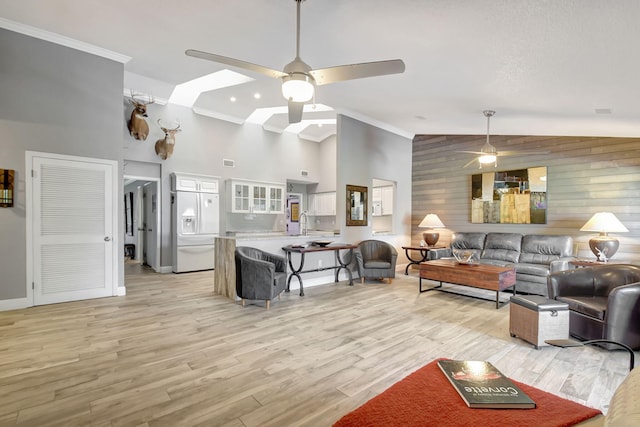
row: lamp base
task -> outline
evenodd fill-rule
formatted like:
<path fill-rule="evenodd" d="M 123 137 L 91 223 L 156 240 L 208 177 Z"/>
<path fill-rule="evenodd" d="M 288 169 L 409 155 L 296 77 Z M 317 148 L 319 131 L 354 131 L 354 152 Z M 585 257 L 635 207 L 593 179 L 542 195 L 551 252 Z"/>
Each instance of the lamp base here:
<path fill-rule="evenodd" d="M 424 240 L 428 246 L 434 246 L 437 242 L 439 238 L 439 233 L 435 232 L 422 232 L 423 240 Z"/>
<path fill-rule="evenodd" d="M 619 247 L 619 241 L 612 237 L 603 235 L 594 237 L 589 240 L 589 245 L 591 250 L 599 261 L 605 262 L 613 257 L 613 256 L 617 251 Z"/>

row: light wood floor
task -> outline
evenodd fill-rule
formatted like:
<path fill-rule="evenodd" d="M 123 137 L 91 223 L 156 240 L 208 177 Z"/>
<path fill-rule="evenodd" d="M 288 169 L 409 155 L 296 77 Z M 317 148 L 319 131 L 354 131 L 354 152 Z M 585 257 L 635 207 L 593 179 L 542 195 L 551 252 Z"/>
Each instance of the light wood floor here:
<path fill-rule="evenodd" d="M 628 368 L 627 354 L 590 347 L 571 349 L 543 348 L 538 350 L 514 337 L 508 334 L 508 305 L 496 311 L 494 303 L 437 292 L 419 293 L 417 277 L 400 275 L 391 285 L 370 281 L 350 287 L 343 283 L 307 288 L 303 298 L 292 292 L 275 301 L 268 312 L 261 303 L 244 307 L 212 294 L 213 272 L 159 275 L 134 265 L 127 265 L 127 296 L 59 304 L 0 313 L 0 425 L 55 426 L 329 426 L 336 420 L 436 357 L 489 360 L 507 375 L 550 392 L 605 410 L 613 390 L 623 380 Z"/>

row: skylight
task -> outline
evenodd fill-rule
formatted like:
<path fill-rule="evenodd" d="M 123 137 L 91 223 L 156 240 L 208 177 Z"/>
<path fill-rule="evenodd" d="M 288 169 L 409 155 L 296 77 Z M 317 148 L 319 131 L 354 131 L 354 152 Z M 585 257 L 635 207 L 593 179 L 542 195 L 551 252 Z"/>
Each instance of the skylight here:
<path fill-rule="evenodd" d="M 288 114 L 288 109 L 286 105 L 281 107 L 261 108 L 255 110 L 244 122 L 262 125 L 273 115 L 278 114 Z M 331 107 L 321 104 L 305 104 L 303 111 L 306 112 L 312 112 L 333 111 Z M 315 123 L 315 121 L 311 121 L 303 120 L 305 126 L 311 123 Z"/>
<path fill-rule="evenodd" d="M 201 93 L 226 87 L 232 86 L 249 82 L 255 79 L 242 74 L 225 69 L 176 85 L 169 99 L 169 103 L 180 105 L 192 108 Z"/>

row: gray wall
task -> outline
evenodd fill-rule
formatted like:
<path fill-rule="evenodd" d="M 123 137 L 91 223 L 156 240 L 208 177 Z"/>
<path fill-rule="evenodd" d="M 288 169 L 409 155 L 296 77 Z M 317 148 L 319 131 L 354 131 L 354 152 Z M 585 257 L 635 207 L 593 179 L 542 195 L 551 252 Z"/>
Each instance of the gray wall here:
<path fill-rule="evenodd" d="M 25 177 L 25 151 L 29 150 L 121 161 L 121 103 L 123 87 L 123 64 L 6 30 L 0 28 L 0 91 L 2 98 L 0 105 L 0 126 L 2 137 L 0 145 L 0 168 L 16 169 L 16 183 L 14 208 L 0 208 L 0 232 L 3 243 L 0 248 L 0 300 L 26 298 L 26 260 Z M 123 276 L 122 262 L 119 263 L 120 276 Z M 118 200 L 122 200 L 120 188 Z"/>
<path fill-rule="evenodd" d="M 326 157 L 320 154 L 322 150 L 330 152 L 335 143 L 335 137 L 331 137 L 320 143 L 300 139 L 294 134 L 287 133 L 279 134 L 262 130 L 262 126 L 250 124 L 239 125 L 195 114 L 191 109 L 175 105 L 162 105 L 152 104 L 148 106 L 150 133 L 146 141 L 135 140 L 129 134 L 124 121 L 130 116 L 131 108 L 127 99 L 121 99 L 123 123 L 121 128 L 125 161 L 147 162 L 159 164 L 161 169 L 162 212 L 161 241 L 161 266 L 170 267 L 172 263 L 170 224 L 170 173 L 177 172 L 218 176 L 221 180 L 221 230 L 248 231 L 266 231 L 284 228 L 284 215 L 257 215 L 252 219 L 246 219 L 244 215 L 225 213 L 228 199 L 225 189 L 225 180 L 232 178 L 284 183 L 289 179 L 312 182 L 324 181 L 327 174 L 323 161 Z M 155 141 L 165 136 L 156 123 L 159 118 L 170 127 L 175 119 L 180 122 L 181 132 L 176 135 L 176 144 L 173 155 L 163 162 L 155 153 Z M 235 160 L 235 167 L 223 167 L 223 159 Z M 301 169 L 309 172 L 308 178 L 300 175 Z M 330 148 L 321 149 L 325 144 Z"/>
<path fill-rule="evenodd" d="M 497 171 L 539 166 L 548 166 L 548 200 L 547 223 L 543 225 L 489 224 L 473 224 L 470 217 L 471 201 L 471 175 L 479 173 L 478 164 L 462 168 L 474 155 L 456 152 L 463 150 L 477 151 L 484 143 L 487 136 L 417 135 L 413 143 L 413 191 L 412 242 L 419 242 L 423 230 L 416 227 L 427 212 L 437 213 L 447 228 L 441 231 L 441 243 L 448 243 L 452 231 L 489 231 L 572 235 L 577 245 L 577 256 L 595 259 L 588 247 L 588 239 L 596 233 L 578 231 L 594 213 L 602 211 L 613 212 L 630 232 L 614 234 L 620 242 L 620 248 L 614 257 L 615 261 L 640 261 L 640 138 L 501 136 L 491 136 L 491 142 L 498 150 L 523 151 L 547 151 L 547 154 L 499 157 Z"/>
<path fill-rule="evenodd" d="M 342 115 L 338 115 L 337 170 L 337 210 L 336 220 L 342 231 L 343 241 L 356 243 L 362 240 L 373 238 L 371 207 L 369 202 L 368 226 L 346 226 L 346 185 L 358 185 L 368 187 L 370 201 L 373 178 L 396 182 L 396 204 L 393 216 L 394 235 L 376 235 L 375 239 L 388 241 L 400 250 L 400 246 L 408 244 L 411 231 L 411 170 L 409 166 L 412 153 L 412 145 L 411 140 Z"/>

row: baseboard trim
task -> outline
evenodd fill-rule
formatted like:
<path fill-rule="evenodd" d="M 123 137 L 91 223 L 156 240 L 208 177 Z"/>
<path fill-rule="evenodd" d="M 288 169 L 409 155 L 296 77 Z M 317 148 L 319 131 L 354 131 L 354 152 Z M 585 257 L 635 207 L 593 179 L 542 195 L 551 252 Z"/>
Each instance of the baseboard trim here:
<path fill-rule="evenodd" d="M 118 286 L 117 289 L 116 296 L 125 296 L 126 294 L 126 287 L 122 286 Z"/>
<path fill-rule="evenodd" d="M 332 283 L 335 283 L 335 275 L 333 274 L 318 277 L 306 278 L 302 275 L 303 284 L 304 288 L 308 288 L 316 286 L 324 285 Z M 290 283 L 290 290 L 299 290 L 299 283 L 297 279 L 293 278 Z M 348 280 L 347 274 L 342 271 L 339 275 L 339 281 L 343 281 Z M 357 280 L 357 272 L 353 272 L 353 276 L 354 284 Z"/>
<path fill-rule="evenodd" d="M 26 296 L 25 298 L 12 299 L 8 300 L 0 300 L 0 311 L 5 311 L 21 309 L 31 307 L 32 305 Z"/>
<path fill-rule="evenodd" d="M 158 270 L 157 272 L 160 273 L 164 274 L 168 273 L 172 273 L 172 266 L 161 266 Z"/>

